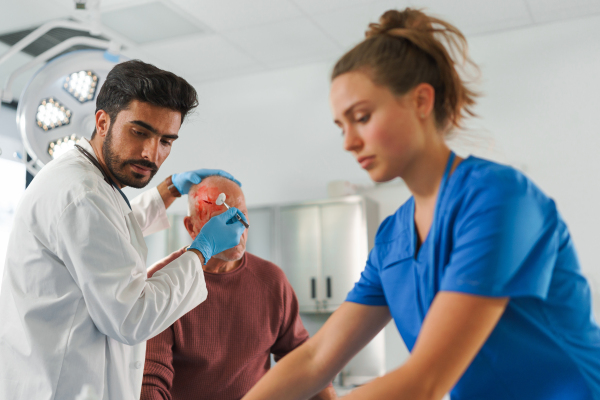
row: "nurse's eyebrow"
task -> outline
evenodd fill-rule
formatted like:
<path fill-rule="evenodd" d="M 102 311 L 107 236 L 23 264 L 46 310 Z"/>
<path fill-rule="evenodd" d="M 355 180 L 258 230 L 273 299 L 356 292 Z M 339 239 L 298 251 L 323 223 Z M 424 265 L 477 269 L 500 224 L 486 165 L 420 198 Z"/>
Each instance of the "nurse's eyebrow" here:
<path fill-rule="evenodd" d="M 365 100 L 359 100 L 347 108 L 343 115 L 348 116 L 350 115 L 355 107 L 361 105 L 362 103 L 366 103 L 369 101 Z M 340 121 L 336 119 L 334 122 L 336 125 L 340 125 Z"/>
<path fill-rule="evenodd" d="M 179 138 L 177 134 L 160 134 L 154 127 L 147 123 L 143 121 L 137 120 L 134 121 L 130 121 L 130 123 L 134 124 L 143 128 L 157 135 L 159 135 L 165 138 L 172 139 L 174 140 Z"/>

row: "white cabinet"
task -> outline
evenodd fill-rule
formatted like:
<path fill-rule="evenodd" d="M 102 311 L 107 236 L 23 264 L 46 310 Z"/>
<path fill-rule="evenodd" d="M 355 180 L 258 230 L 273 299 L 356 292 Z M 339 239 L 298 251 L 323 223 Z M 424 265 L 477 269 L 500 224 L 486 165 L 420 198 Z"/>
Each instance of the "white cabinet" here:
<path fill-rule="evenodd" d="M 246 246 L 247 251 L 255 255 L 271 262 L 278 263 L 277 256 L 277 246 L 274 235 L 276 216 L 276 211 L 274 207 L 257 207 L 248 209 L 248 218 L 250 226 L 248 230 L 248 236 Z"/>
<path fill-rule="evenodd" d="M 321 230 L 319 222 L 319 206 L 289 206 L 280 208 L 280 223 L 278 229 L 281 242 L 281 267 L 287 275 L 299 301 L 301 311 L 307 305 L 316 303 L 318 296 L 319 275 Z"/>
<path fill-rule="evenodd" d="M 364 268 L 373 240 L 378 220 L 378 208 L 376 203 L 362 196 L 351 196 L 341 198 L 284 206 L 279 209 L 280 216 L 277 230 L 280 241 L 280 265 L 287 275 L 298 297 L 301 312 L 331 312 L 343 302 Z"/>

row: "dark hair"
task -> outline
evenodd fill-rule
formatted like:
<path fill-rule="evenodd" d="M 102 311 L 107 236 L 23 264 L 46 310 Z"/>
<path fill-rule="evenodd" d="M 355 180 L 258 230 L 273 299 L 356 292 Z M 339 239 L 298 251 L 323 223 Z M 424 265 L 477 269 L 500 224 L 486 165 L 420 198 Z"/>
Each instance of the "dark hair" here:
<path fill-rule="evenodd" d="M 126 109 L 133 100 L 149 103 L 153 105 L 170 109 L 181 113 L 181 122 L 183 123 L 185 116 L 198 105 L 197 92 L 186 80 L 170 72 L 162 70 L 150 64 L 137 60 L 131 60 L 116 65 L 109 73 L 99 92 L 96 102 L 96 111 L 103 110 L 109 115 L 112 125 L 120 111 Z M 96 129 L 92 136 L 95 136 Z"/>
<path fill-rule="evenodd" d="M 360 70 L 368 74 L 375 84 L 385 86 L 398 96 L 405 94 L 420 83 L 429 83 L 435 91 L 434 116 L 438 129 L 445 131 L 453 127 L 460 128 L 462 118 L 466 115 L 475 115 L 472 110 L 477 94 L 468 88 L 457 71 L 457 61 L 453 57 L 460 56 L 463 62 L 477 68 L 467 55 L 467 45 L 465 37 L 456 27 L 444 21 L 427 15 L 419 10 L 407 8 L 402 11 L 390 10 L 381 15 L 379 23 L 371 23 L 364 40 L 344 55 L 336 64 L 332 73 L 332 80 L 343 73 Z"/>

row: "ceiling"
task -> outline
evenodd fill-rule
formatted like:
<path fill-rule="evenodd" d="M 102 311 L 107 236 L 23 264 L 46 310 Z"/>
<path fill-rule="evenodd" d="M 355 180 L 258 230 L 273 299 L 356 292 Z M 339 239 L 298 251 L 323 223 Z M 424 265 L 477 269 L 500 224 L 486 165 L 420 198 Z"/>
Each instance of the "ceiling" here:
<path fill-rule="evenodd" d="M 179 74 L 195 84 L 206 81 L 335 59 L 361 39 L 369 22 L 374 22 L 385 10 L 409 6 L 422 8 L 455 24 L 468 36 L 481 35 L 600 13 L 600 0 L 462 0 L 458 1 L 438 0 L 335 0 L 101 0 L 103 19 L 128 40 L 127 56 L 142 59 Z M 0 0 L 0 34 L 34 27 L 56 18 L 81 17 L 75 9 L 73 0 Z M 0 82 L 4 82 L 9 73 L 31 57 L 24 54 L 20 54 L 0 66 Z M 29 77 L 25 75 L 15 83 L 15 98 Z M 152 8 L 144 18 L 134 22 L 138 8 L 146 10 Z M 0 56 L 9 46 L 0 45 Z M 155 14 L 165 9 L 164 18 Z"/>

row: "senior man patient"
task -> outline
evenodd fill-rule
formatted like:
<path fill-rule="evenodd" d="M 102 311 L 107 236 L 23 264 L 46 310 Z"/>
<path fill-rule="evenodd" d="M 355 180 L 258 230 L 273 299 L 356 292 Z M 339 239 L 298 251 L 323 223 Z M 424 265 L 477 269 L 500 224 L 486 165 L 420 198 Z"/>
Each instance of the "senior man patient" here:
<path fill-rule="evenodd" d="M 239 400 L 270 369 L 270 353 L 278 360 L 307 340 L 308 334 L 299 318 L 297 298 L 283 272 L 275 265 L 245 251 L 248 229 L 243 234 L 238 245 L 213 256 L 203 267 L 208 293 L 207 300 L 182 317 L 161 334 L 148 341 L 141 400 L 182 400 L 186 399 L 203 400 Z M 213 176 L 192 187 L 188 195 L 189 216 L 184 219 L 185 227 L 193 239 L 210 218 L 226 211 L 226 206 L 215 204 L 220 193 L 225 193 L 227 204 L 247 214 L 244 194 L 237 184 L 226 178 Z M 312 399 L 334 399 L 338 397 L 330 384 Z"/>

